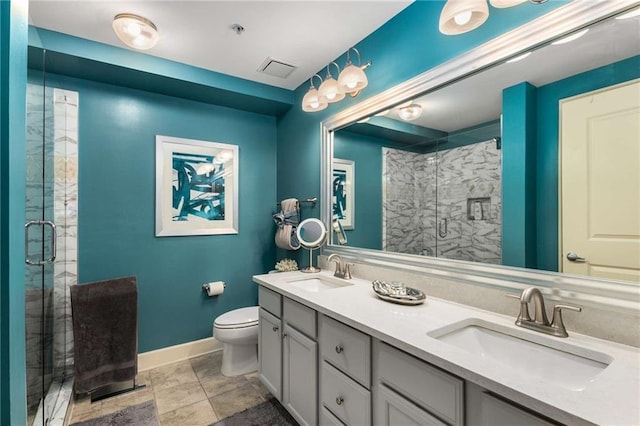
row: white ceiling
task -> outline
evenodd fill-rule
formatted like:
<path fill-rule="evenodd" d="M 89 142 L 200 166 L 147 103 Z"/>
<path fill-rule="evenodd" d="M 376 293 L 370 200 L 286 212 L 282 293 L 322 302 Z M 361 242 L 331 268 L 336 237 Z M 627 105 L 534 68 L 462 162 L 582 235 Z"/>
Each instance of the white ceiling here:
<path fill-rule="evenodd" d="M 584 36 L 574 41 L 559 45 L 548 45 L 534 51 L 531 55 L 519 62 L 501 64 L 437 91 L 416 99 L 415 102 L 423 106 L 423 115 L 412 123 L 421 126 L 448 132 L 466 128 L 499 118 L 502 110 L 502 90 L 527 80 L 535 86 L 541 86 L 589 70 L 619 61 L 640 54 L 640 17 L 620 20 L 612 18 L 592 26 Z M 394 109 L 387 117 L 400 120 Z"/>
<path fill-rule="evenodd" d="M 32 0 L 29 5 L 30 23 L 39 27 L 107 44 L 125 48 L 112 31 L 111 22 L 115 14 L 127 12 L 143 16 L 155 23 L 160 33 L 160 40 L 154 48 L 146 52 L 151 55 L 282 88 L 295 89 L 312 75 L 378 28 L 410 4 L 412 0 L 391 0 L 359 1 L 353 0 L 319 1 L 300 0 L 294 1 L 182 1 L 155 0 L 124 2 L 87 0 L 71 1 Z M 256 72 L 267 56 L 299 67 L 288 77 L 283 79 Z M 245 32 L 239 36 L 230 28 L 234 23 L 244 26 Z"/>

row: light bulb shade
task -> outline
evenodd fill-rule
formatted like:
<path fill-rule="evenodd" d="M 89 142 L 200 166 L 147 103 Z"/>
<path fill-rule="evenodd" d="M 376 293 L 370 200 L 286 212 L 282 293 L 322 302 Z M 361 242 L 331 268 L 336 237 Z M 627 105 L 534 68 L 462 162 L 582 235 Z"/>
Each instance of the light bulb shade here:
<path fill-rule="evenodd" d="M 528 0 L 489 0 L 489 1 L 491 5 L 492 6 L 496 8 L 506 8 L 518 5 L 527 1 Z"/>
<path fill-rule="evenodd" d="M 405 121 L 411 121 L 416 119 L 421 116 L 422 112 L 422 106 L 418 104 L 411 104 L 411 105 L 398 109 L 398 114 L 401 119 Z"/>
<path fill-rule="evenodd" d="M 155 46 L 159 38 L 157 28 L 153 22 L 143 17 L 128 13 L 123 13 L 115 16 L 112 25 L 114 31 L 119 39 L 126 45 L 132 48 L 140 50 L 148 50 Z"/>
<path fill-rule="evenodd" d="M 472 30 L 480 26 L 487 20 L 489 13 L 488 6 L 486 0 L 448 0 L 444 6 L 440 16 L 439 25 L 440 32 L 447 35 L 461 34 Z"/>
<path fill-rule="evenodd" d="M 345 98 L 345 93 L 339 88 L 338 81 L 332 77 L 328 76 L 322 83 L 318 88 L 319 96 L 326 98 L 328 103 L 332 103 L 337 102 Z"/>
<path fill-rule="evenodd" d="M 312 86 L 304 96 L 302 102 L 302 107 L 303 111 L 308 112 L 314 112 L 324 110 L 328 105 L 326 98 L 320 96 L 318 90 Z"/>
<path fill-rule="evenodd" d="M 359 67 L 352 64 L 348 64 L 339 75 L 338 81 L 338 85 L 341 91 L 345 93 L 352 93 L 357 92 L 365 88 L 368 84 L 368 80 L 364 71 Z"/>

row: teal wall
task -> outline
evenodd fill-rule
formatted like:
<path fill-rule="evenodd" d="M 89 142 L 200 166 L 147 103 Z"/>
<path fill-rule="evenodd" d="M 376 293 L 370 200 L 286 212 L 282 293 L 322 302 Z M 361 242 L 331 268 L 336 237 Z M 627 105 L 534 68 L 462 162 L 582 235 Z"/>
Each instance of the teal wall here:
<path fill-rule="evenodd" d="M 347 246 L 375 249 L 382 249 L 382 179 L 380 178 L 382 170 L 382 147 L 393 145 L 387 140 L 371 137 L 344 131 L 337 131 L 334 136 L 334 157 L 343 159 L 355 161 L 355 224 L 354 229 L 345 231 L 347 236 Z"/>
<path fill-rule="evenodd" d="M 537 88 L 537 117 L 538 125 L 536 182 L 537 186 L 536 203 L 537 233 L 537 268 L 553 271 L 558 271 L 558 215 L 559 209 L 558 202 L 559 120 L 559 100 L 627 81 L 640 77 L 640 56 L 636 56 L 626 60 L 592 70 Z"/>
<path fill-rule="evenodd" d="M 257 304 L 257 288 L 250 277 L 273 268 L 275 260 L 271 214 L 276 202 L 275 185 L 276 123 L 273 117 L 58 75 L 48 75 L 48 85 L 79 92 L 79 283 L 127 275 L 137 275 L 139 288 L 139 351 L 143 352 L 212 336 L 212 319 L 228 310 Z M 239 145 L 239 235 L 172 237 L 155 238 L 155 135 L 163 135 Z M 201 289 L 202 283 L 221 279 L 228 284 L 224 294 L 214 298 L 206 297 Z"/>
<path fill-rule="evenodd" d="M 296 90 L 294 105 L 278 122 L 278 198 L 297 197 L 306 197 L 320 194 L 320 159 L 321 153 L 320 122 L 343 109 L 428 70 L 552 10 L 566 3 L 561 1 L 550 1 L 541 5 L 526 3 L 517 7 L 502 9 L 491 8 L 489 18 L 485 24 L 472 32 L 455 36 L 445 36 L 438 32 L 438 20 L 444 1 L 416 1 L 357 45 L 364 61 L 371 60 L 373 65 L 366 70 L 370 85 L 356 98 L 347 98 L 339 103 L 331 104 L 326 110 L 315 113 L 303 113 L 299 105 L 308 87 L 308 83 L 303 84 Z M 344 55 L 336 60 L 342 67 L 345 61 Z"/>
<path fill-rule="evenodd" d="M 28 1 L 0 1 L 0 425 L 26 425 L 25 316 L 24 260 L 25 184 L 26 93 L 27 57 L 27 23 Z"/>
<path fill-rule="evenodd" d="M 536 267 L 535 224 L 535 174 L 536 112 L 536 88 L 528 83 L 522 83 L 503 90 L 503 118 L 502 153 L 503 166 L 502 189 L 502 263 L 509 266 Z"/>

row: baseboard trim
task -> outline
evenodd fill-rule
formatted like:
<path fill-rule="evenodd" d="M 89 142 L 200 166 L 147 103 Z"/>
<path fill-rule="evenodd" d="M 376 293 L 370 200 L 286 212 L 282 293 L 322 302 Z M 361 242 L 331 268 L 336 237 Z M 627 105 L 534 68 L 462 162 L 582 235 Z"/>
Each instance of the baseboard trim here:
<path fill-rule="evenodd" d="M 138 354 L 138 371 L 143 371 L 180 361 L 203 355 L 223 349 L 223 344 L 212 337 L 164 348 Z"/>

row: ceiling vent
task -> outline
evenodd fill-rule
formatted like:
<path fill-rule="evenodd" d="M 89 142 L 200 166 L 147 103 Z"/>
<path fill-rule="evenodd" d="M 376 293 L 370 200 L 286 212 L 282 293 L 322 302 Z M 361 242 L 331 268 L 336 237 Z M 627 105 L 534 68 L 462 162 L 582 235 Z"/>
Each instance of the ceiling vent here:
<path fill-rule="evenodd" d="M 257 71 L 263 73 L 276 77 L 283 78 L 287 78 L 297 67 L 272 58 L 268 57 L 262 64 Z"/>

